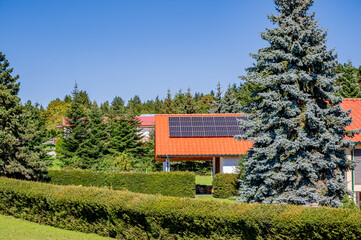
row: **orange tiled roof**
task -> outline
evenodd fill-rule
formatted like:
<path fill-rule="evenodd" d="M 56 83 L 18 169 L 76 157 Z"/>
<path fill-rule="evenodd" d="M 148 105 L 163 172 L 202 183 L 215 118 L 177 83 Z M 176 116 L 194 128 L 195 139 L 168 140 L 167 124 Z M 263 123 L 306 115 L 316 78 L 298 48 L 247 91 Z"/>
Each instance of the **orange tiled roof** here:
<path fill-rule="evenodd" d="M 351 116 L 353 120 L 350 126 L 346 127 L 346 130 L 352 130 L 361 129 L 361 98 L 345 98 L 341 104 L 340 104 L 343 109 L 343 110 L 347 110 L 351 109 L 351 113 L 350 116 Z M 350 139 L 355 142 L 361 142 L 361 134 L 357 134 L 359 135 L 356 135 L 352 138 L 347 137 L 345 138 Z"/>
<path fill-rule="evenodd" d="M 237 156 L 245 154 L 252 147 L 252 143 L 244 140 L 239 141 L 234 139 L 233 137 L 199 137 L 177 138 L 169 138 L 169 128 L 168 117 L 177 116 L 191 116 L 187 114 L 164 114 L 164 115 L 155 115 L 155 156 L 157 161 L 164 161 L 167 155 L 172 160 L 211 160 L 213 156 Z M 361 129 L 361 98 L 355 99 L 347 99 L 346 97 L 340 105 L 345 110 L 351 109 L 351 115 L 354 121 L 345 129 L 350 130 Z M 191 117 L 202 116 L 243 116 L 240 114 L 192 114 Z M 361 134 L 355 136 L 352 138 L 347 138 L 357 142 L 361 142 Z"/>
<path fill-rule="evenodd" d="M 211 160 L 213 156 L 237 156 L 246 154 L 249 149 L 252 145 L 252 143 L 244 140 L 240 141 L 236 140 L 232 137 L 199 137 L 177 138 L 173 138 L 169 137 L 169 126 L 168 117 L 181 116 L 191 116 L 188 114 L 172 114 L 166 115 L 155 115 L 155 153 L 157 161 L 164 161 L 167 156 L 171 157 L 171 160 L 193 160 L 197 159 L 201 160 L 199 156 L 203 156 L 204 160 Z M 240 114 L 192 114 L 191 117 L 204 116 L 243 116 Z"/>

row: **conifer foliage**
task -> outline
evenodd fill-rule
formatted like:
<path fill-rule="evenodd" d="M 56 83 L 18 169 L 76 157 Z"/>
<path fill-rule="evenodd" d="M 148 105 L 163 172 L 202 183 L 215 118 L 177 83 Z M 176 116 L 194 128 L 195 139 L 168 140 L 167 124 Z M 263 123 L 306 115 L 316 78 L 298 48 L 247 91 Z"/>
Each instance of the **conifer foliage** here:
<path fill-rule="evenodd" d="M 334 53 L 326 48 L 326 32 L 319 27 L 315 17 L 315 13 L 308 13 L 309 9 L 313 4 L 314 0 L 274 0 L 279 15 L 273 15 L 269 17 L 272 23 L 278 26 L 273 29 L 267 29 L 260 37 L 269 42 L 269 46 L 261 49 L 255 54 L 251 54 L 257 63 L 246 71 L 250 73 L 243 78 L 249 83 L 259 85 L 263 88 L 257 95 L 257 99 L 242 109 L 249 113 L 247 119 L 240 122 L 242 127 L 247 132 L 237 138 L 253 141 L 254 145 L 245 161 L 246 171 L 246 176 L 240 187 L 241 200 L 248 202 L 277 203 L 287 203 L 303 205 L 319 205 L 340 206 L 345 190 L 345 182 L 342 172 L 349 170 L 352 164 L 345 156 L 344 149 L 350 146 L 350 141 L 344 140 L 345 128 L 353 121 L 348 116 L 349 112 L 341 111 L 340 103 L 343 99 L 334 95 L 339 89 L 333 85 L 338 77 L 334 72 L 337 65 Z"/>
<path fill-rule="evenodd" d="M 361 81 L 361 76 L 360 72 L 361 68 L 357 69 L 358 68 L 354 67 L 351 61 L 349 61 L 343 65 L 339 64 L 335 72 L 343 75 L 336 81 L 336 85 L 342 86 L 338 94 L 344 98 L 360 98 L 361 96 L 361 87 L 360 83 Z"/>
<path fill-rule="evenodd" d="M 18 95 L 20 85 L 17 81 L 20 76 L 11 76 L 13 69 L 9 67 L 9 63 L 5 57 L 0 51 L 0 176 L 4 176 L 30 180 L 43 179 L 47 164 L 45 160 L 45 154 L 42 143 L 44 130 L 39 121 L 39 116 L 30 103 L 24 107 L 20 105 Z"/>

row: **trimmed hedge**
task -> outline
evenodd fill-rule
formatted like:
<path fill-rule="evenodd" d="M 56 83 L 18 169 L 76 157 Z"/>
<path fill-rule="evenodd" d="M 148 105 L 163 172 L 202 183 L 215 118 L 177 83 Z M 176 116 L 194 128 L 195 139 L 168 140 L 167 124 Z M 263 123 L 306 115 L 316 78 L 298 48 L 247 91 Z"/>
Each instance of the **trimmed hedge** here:
<path fill-rule="evenodd" d="M 50 183 L 60 185 L 76 185 L 102 187 L 109 187 L 115 190 L 122 190 L 126 189 L 132 192 L 151 194 L 161 194 L 166 196 L 189 197 L 194 197 L 195 193 L 195 174 L 190 172 L 172 172 L 164 173 L 166 172 L 148 173 L 124 173 L 95 171 L 77 170 L 49 170 L 48 174 Z"/>
<path fill-rule="evenodd" d="M 232 196 L 238 196 L 239 184 L 238 180 L 239 174 L 229 174 L 219 173 L 214 176 L 213 185 L 214 192 L 213 196 L 217 198 L 228 198 Z"/>
<path fill-rule="evenodd" d="M 160 195 L 150 195 L 105 189 L 74 186 L 60 186 L 42 183 L 24 181 L 0 177 L 0 213 L 10 215 L 32 221 L 72 230 L 87 232 L 93 232 L 101 235 L 126 239 L 250 239 L 358 239 L 361 235 L 361 211 L 321 207 L 306 207 L 290 205 L 262 204 L 249 204 L 231 203 L 185 198 L 167 197 Z"/>

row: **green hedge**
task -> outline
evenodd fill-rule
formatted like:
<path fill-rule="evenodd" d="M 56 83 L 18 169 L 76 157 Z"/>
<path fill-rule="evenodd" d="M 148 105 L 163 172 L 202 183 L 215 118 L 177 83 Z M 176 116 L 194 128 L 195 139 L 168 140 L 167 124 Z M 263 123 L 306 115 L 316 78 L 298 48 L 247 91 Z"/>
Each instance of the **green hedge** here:
<path fill-rule="evenodd" d="M 213 189 L 214 193 L 213 196 L 217 198 L 228 198 L 232 196 L 237 196 L 238 194 L 239 187 L 238 178 L 239 174 L 227 174 L 219 173 L 214 176 L 213 185 Z"/>
<path fill-rule="evenodd" d="M 186 198 L 168 197 L 160 195 L 150 195 L 92 187 L 64 186 L 16 180 L 0 177 L 0 213 L 13 216 L 40 223 L 72 230 L 87 232 L 93 232 L 101 235 L 126 239 L 248 239 L 359 239 L 361 235 L 361 211 L 320 207 L 306 207 L 289 205 L 255 204 L 248 204 L 232 203 Z"/>
<path fill-rule="evenodd" d="M 166 196 L 189 197 L 194 197 L 195 193 L 195 174 L 188 172 L 173 172 L 167 173 L 163 172 L 151 173 L 124 173 L 78 170 L 49 170 L 48 174 L 50 183 L 60 185 L 77 185 L 86 186 L 109 187 L 115 190 L 122 190 L 126 189 L 132 192 L 151 194 L 161 194 Z"/>

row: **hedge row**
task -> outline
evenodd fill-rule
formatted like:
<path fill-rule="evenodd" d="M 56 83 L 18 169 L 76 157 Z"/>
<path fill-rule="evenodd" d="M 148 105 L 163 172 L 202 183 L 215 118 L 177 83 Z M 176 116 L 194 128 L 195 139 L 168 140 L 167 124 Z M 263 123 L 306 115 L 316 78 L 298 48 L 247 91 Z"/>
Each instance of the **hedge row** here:
<path fill-rule="evenodd" d="M 251 204 L 230 203 L 188 198 L 167 197 L 160 195 L 150 195 L 92 187 L 64 186 L 10 179 L 0 177 L 0 213 L 13 216 L 40 223 L 72 230 L 87 232 L 93 232 L 101 235 L 126 239 L 253 239 L 358 239 L 361 235 L 361 211 L 321 207 L 315 208 L 289 205 Z"/>
<path fill-rule="evenodd" d="M 227 174 L 219 173 L 214 176 L 213 185 L 214 194 L 213 196 L 217 198 L 228 198 L 232 196 L 236 196 L 238 195 L 239 185 L 238 178 L 239 174 Z"/>
<path fill-rule="evenodd" d="M 195 193 L 195 174 L 188 172 L 176 172 L 166 173 L 162 172 L 152 173 L 126 173 L 106 172 L 78 170 L 49 170 L 48 174 L 50 183 L 60 185 L 77 185 L 86 186 L 109 187 L 115 190 L 122 190 L 126 189 L 132 192 L 151 194 L 161 194 L 166 196 L 189 197 L 194 197 Z"/>

